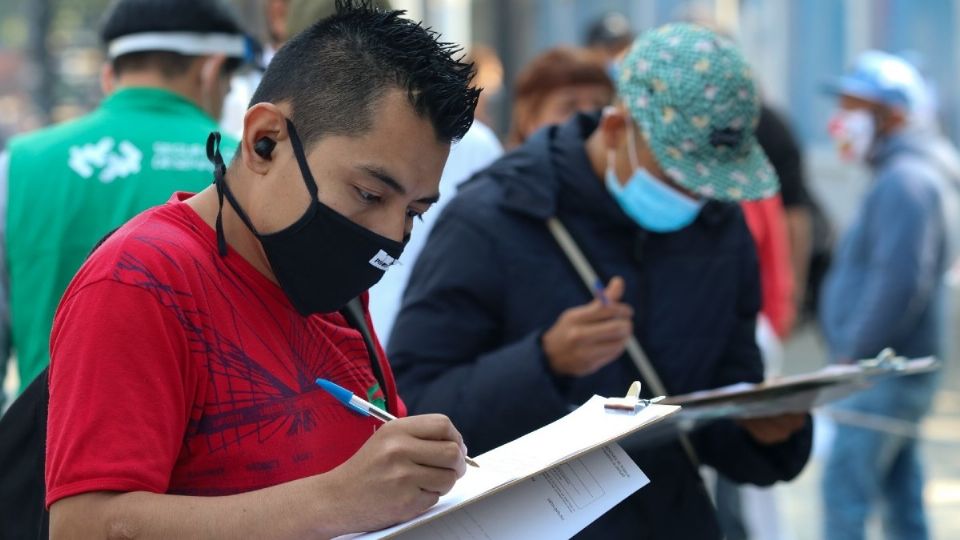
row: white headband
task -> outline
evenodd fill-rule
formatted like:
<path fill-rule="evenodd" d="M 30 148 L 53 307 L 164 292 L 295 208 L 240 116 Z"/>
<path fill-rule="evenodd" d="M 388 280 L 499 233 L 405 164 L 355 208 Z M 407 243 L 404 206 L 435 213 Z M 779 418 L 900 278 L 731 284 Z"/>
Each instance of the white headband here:
<path fill-rule="evenodd" d="M 243 35 L 218 33 L 170 32 L 146 32 L 122 36 L 108 43 L 108 55 L 111 60 L 128 53 L 151 51 L 162 51 L 173 52 L 191 56 L 198 56 L 216 54 L 223 54 L 230 57 L 243 58 L 246 52 L 246 43 Z"/>

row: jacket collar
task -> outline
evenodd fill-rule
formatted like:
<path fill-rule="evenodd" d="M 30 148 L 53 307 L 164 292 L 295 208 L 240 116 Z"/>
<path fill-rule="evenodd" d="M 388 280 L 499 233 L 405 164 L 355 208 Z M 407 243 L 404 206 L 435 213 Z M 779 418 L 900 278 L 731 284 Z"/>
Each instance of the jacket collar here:
<path fill-rule="evenodd" d="M 867 164 L 875 170 L 882 169 L 893 159 L 899 155 L 913 154 L 929 159 L 941 172 L 955 183 L 960 179 L 960 157 L 954 147 L 935 130 L 912 127 L 902 130 L 875 142 L 867 157 Z"/>
<path fill-rule="evenodd" d="M 509 154 L 497 164 L 491 172 L 502 186 L 504 194 L 501 206 L 509 211 L 544 220 L 554 216 L 557 210 L 560 186 L 550 155 L 551 140 L 558 130 L 558 126 L 551 126 L 537 132 L 522 146 Z"/>
<path fill-rule="evenodd" d="M 874 168 L 882 167 L 888 161 L 897 154 L 904 153 L 910 153 L 927 154 L 927 144 L 938 138 L 937 134 L 931 130 L 914 127 L 907 127 L 884 137 L 877 138 L 867 156 L 867 164 Z"/>
<path fill-rule="evenodd" d="M 590 182 L 589 188 L 596 186 L 597 193 L 602 193 L 602 183 L 596 179 L 585 150 L 585 141 L 596 128 L 599 122 L 599 114 L 579 114 L 564 124 L 545 128 L 538 131 L 522 146 L 504 158 L 491 172 L 503 186 L 504 194 L 502 207 L 513 212 L 544 220 L 557 215 L 561 205 L 562 192 L 572 184 L 575 189 Z"/>

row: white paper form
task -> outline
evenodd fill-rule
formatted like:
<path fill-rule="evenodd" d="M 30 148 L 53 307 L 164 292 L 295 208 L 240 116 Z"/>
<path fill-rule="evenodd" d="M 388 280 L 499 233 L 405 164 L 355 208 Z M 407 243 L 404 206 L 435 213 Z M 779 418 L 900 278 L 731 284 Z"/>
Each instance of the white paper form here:
<path fill-rule="evenodd" d="M 466 475 L 458 481 L 451 492 L 441 498 L 437 505 L 424 514 L 408 522 L 380 531 L 352 537 L 362 539 L 387 538 L 432 520 L 489 496 L 496 500 L 493 504 L 498 504 L 502 494 L 517 488 L 516 484 L 574 458 L 584 456 L 612 442 L 677 412 L 678 406 L 651 405 L 634 414 L 607 410 L 603 407 L 605 398 L 594 396 L 585 404 L 559 420 L 475 458 L 480 468 L 468 468 Z M 614 504 L 642 486 L 641 476 L 627 475 L 632 489 Z M 548 513 L 531 514 L 529 518 L 549 522 L 553 510 Z M 625 461 L 636 467 L 628 457 L 620 460 L 627 471 Z M 618 448 L 611 454 L 599 454 L 609 456 L 623 451 Z M 600 516 L 600 512 L 590 518 L 586 524 Z"/>
<path fill-rule="evenodd" d="M 520 538 L 542 538 L 559 539 L 570 538 L 636 491 L 649 483 L 648 478 L 615 442 L 583 456 L 571 460 L 525 480 L 509 489 L 499 492 L 430 521 L 396 536 L 397 540 L 510 540 Z"/>

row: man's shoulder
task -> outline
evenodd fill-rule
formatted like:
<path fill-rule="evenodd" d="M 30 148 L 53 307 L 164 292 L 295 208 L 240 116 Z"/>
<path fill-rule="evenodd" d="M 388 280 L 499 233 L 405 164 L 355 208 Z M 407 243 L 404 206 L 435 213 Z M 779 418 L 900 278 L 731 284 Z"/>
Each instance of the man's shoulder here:
<path fill-rule="evenodd" d="M 474 211 L 495 207 L 503 199 L 504 193 L 503 186 L 489 170 L 485 169 L 472 176 L 469 180 L 460 186 L 455 197 L 448 206 L 458 213 L 470 213 Z"/>
<path fill-rule="evenodd" d="M 196 268 L 204 254 L 214 254 L 213 245 L 207 236 L 211 233 L 202 229 L 203 224 L 189 216 L 190 209 L 180 202 L 170 202 L 141 212 L 124 225 L 104 237 L 91 253 L 74 280 L 79 284 L 107 278 L 122 281 L 135 274 L 158 276 L 168 274 L 182 275 L 191 268 Z"/>
<path fill-rule="evenodd" d="M 895 205 L 920 204 L 931 204 L 939 198 L 942 187 L 950 182 L 935 160 L 928 156 L 912 152 L 905 152 L 894 156 L 876 171 L 875 180 L 867 199 L 869 203 L 876 204 L 886 200 Z"/>
<path fill-rule="evenodd" d="M 540 157 L 522 147 L 504 155 L 485 168 L 476 173 L 459 187 L 456 198 L 451 201 L 449 212 L 459 215 L 491 217 L 502 214 L 505 210 L 504 204 L 510 198 L 528 192 L 527 185 L 537 185 L 538 176 L 544 173 Z"/>
<path fill-rule="evenodd" d="M 443 207 L 443 216 L 472 220 L 489 218 L 499 213 L 501 203 L 504 197 L 504 190 L 502 184 L 491 172 L 489 168 L 479 171 L 468 180 L 459 186 L 455 196 Z"/>

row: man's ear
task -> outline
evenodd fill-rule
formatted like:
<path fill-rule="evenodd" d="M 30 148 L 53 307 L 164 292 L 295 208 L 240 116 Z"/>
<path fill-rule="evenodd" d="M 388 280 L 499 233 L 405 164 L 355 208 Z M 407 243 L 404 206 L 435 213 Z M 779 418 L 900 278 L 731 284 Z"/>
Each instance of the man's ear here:
<path fill-rule="evenodd" d="M 603 111 L 598 129 L 605 149 L 610 150 L 619 150 L 625 143 L 627 124 L 629 121 L 629 115 L 622 105 L 608 106 L 603 109 Z"/>
<path fill-rule="evenodd" d="M 108 96 L 112 94 L 116 87 L 116 78 L 112 63 L 108 61 L 101 66 L 100 75 L 100 85 L 103 95 Z"/>
<path fill-rule="evenodd" d="M 199 80 L 201 107 L 213 118 L 220 118 L 226 91 L 228 87 L 223 83 L 224 71 L 224 66 L 227 60 L 226 56 L 221 53 L 204 57 L 200 61 Z"/>
<path fill-rule="evenodd" d="M 266 174 L 274 162 L 274 153 L 277 147 L 277 143 L 287 138 L 286 116 L 280 108 L 271 103 L 262 102 L 255 105 L 246 112 L 244 119 L 244 127 L 241 142 L 241 156 L 245 167 L 255 173 L 261 175 Z"/>
<path fill-rule="evenodd" d="M 209 90 L 213 90 L 219 85 L 219 81 L 223 74 L 223 69 L 227 59 L 226 55 L 222 54 L 214 54 L 203 58 L 200 73 L 201 83 L 205 91 Z"/>

